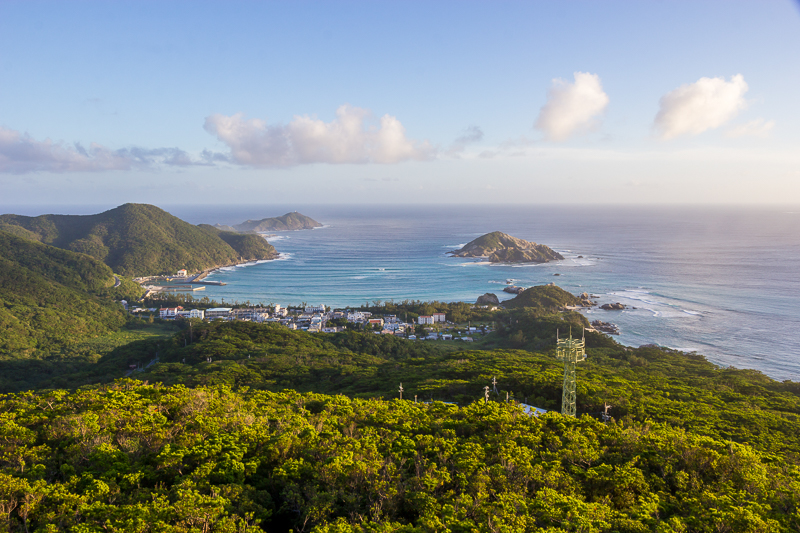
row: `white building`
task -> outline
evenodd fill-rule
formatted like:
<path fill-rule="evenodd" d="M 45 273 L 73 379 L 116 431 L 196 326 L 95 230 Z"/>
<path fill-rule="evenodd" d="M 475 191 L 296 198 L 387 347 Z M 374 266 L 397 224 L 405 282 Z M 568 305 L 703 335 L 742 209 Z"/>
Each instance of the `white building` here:
<path fill-rule="evenodd" d="M 418 317 L 418 324 L 426 324 L 430 325 L 434 324 L 434 320 L 433 316 L 428 316 L 422 315 Z"/>
<path fill-rule="evenodd" d="M 182 269 L 177 271 L 177 276 L 180 277 L 187 277 L 188 273 L 186 269 Z"/>
<path fill-rule="evenodd" d="M 305 313 L 325 313 L 327 308 L 323 305 L 319 305 L 317 306 L 308 306 L 304 308 Z"/>
<path fill-rule="evenodd" d="M 230 314 L 232 308 L 212 308 L 205 311 L 205 318 L 212 320 L 215 318 L 227 318 Z"/>
<path fill-rule="evenodd" d="M 435 313 L 432 315 L 434 323 L 438 322 L 445 323 L 446 321 L 446 314 L 444 313 Z"/>
<path fill-rule="evenodd" d="M 183 308 L 179 306 L 175 308 L 159 308 L 159 317 L 162 319 L 175 319 L 177 316 L 179 311 L 183 311 Z"/>
<path fill-rule="evenodd" d="M 349 311 L 347 315 L 347 322 L 364 322 L 370 318 L 372 314 L 370 312 L 354 311 Z"/>

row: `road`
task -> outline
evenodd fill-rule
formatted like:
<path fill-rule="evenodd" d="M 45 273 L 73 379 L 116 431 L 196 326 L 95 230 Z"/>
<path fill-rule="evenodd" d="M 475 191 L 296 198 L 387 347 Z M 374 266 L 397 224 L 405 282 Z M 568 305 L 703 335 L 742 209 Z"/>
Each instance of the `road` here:
<path fill-rule="evenodd" d="M 118 275 L 114 275 L 115 282 L 114 287 L 115 288 L 120 286 L 121 282 L 121 280 L 116 276 Z"/>

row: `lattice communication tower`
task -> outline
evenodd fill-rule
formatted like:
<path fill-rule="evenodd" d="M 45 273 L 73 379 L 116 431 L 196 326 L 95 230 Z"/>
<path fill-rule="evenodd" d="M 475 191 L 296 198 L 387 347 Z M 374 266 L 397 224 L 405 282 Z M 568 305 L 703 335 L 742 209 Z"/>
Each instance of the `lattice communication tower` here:
<path fill-rule="evenodd" d="M 556 353 L 557 359 L 564 361 L 564 374 L 562 398 L 562 414 L 574 417 L 576 416 L 576 380 L 575 367 L 576 363 L 586 360 L 585 347 L 585 337 L 579 340 L 572 338 L 571 331 L 568 339 L 559 339 L 557 334 L 557 349 Z"/>

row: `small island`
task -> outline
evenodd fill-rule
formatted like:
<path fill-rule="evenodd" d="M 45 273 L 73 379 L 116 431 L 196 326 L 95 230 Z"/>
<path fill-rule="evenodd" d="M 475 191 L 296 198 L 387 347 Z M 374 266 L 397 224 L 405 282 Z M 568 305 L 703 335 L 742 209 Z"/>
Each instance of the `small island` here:
<path fill-rule="evenodd" d="M 219 230 L 232 232 L 245 233 L 260 233 L 274 231 L 280 231 L 310 229 L 322 227 L 322 224 L 296 211 L 291 212 L 279 217 L 266 218 L 258 220 L 248 220 L 244 222 L 233 226 L 217 224 L 214 226 Z"/>
<path fill-rule="evenodd" d="M 493 263 L 503 262 L 510 263 L 545 263 L 554 260 L 564 260 L 563 256 L 546 246 L 514 237 L 501 232 L 495 231 L 482 236 L 470 242 L 460 249 L 449 252 L 454 257 L 465 257 L 486 258 Z"/>

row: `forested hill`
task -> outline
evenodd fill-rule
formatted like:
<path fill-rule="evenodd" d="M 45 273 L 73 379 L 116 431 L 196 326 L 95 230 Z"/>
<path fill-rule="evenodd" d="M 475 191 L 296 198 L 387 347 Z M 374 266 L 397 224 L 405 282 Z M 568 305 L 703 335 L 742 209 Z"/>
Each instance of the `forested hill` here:
<path fill-rule="evenodd" d="M 279 217 L 274 217 L 257 220 L 248 220 L 242 223 L 232 226 L 225 226 L 217 224 L 215 227 L 225 231 L 233 231 L 245 233 L 250 233 L 307 229 L 311 229 L 323 226 L 311 218 L 294 211 Z"/>
<path fill-rule="evenodd" d="M 44 215 L 33 217 L 14 215 L 0 215 L 0 229 L 22 237 L 30 238 L 56 247 L 90 255 L 110 266 L 115 272 L 129 276 L 136 276 L 172 273 L 183 267 L 192 272 L 245 260 L 271 259 L 277 256 L 276 250 L 262 238 L 255 236 L 248 238 L 224 234 L 209 227 L 203 228 L 187 223 L 154 206 L 145 204 L 125 204 L 108 211 L 93 215 Z"/>
<path fill-rule="evenodd" d="M 0 358 L 23 357 L 35 350 L 68 343 L 83 338 L 105 334 L 122 326 L 126 319 L 121 305 L 101 296 L 112 295 L 115 280 L 111 268 L 88 256 L 49 246 L 0 231 L 0 353 Z"/>
<path fill-rule="evenodd" d="M 428 343 L 354 332 L 316 335 L 248 322 L 218 322 L 182 331 L 160 353 L 161 361 L 136 380 L 125 380 L 72 392 L 48 390 L 0 396 L 0 501 L 8 531 L 213 531 L 355 533 L 458 531 L 569 532 L 794 532 L 800 530 L 800 400 L 796 384 L 775 382 L 755 372 L 716 368 L 701 357 L 652 348 L 626 349 L 596 334 L 587 336 L 590 358 L 579 367 L 578 419 L 558 414 L 563 367 L 552 355 L 511 350 L 447 351 Z M 530 417 L 507 394 L 557 411 Z M 498 392 L 483 402 L 483 387 L 498 377 Z M 612 419 L 604 423 L 599 414 L 605 401 L 612 405 Z M 420 399 L 457 399 L 460 404 L 414 401 Z M 400 381 L 407 391 L 402 401 L 396 397 Z"/>

